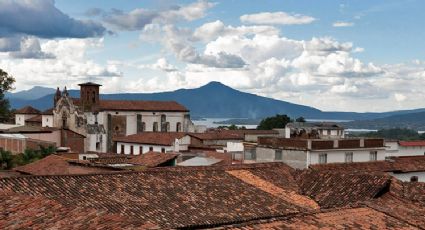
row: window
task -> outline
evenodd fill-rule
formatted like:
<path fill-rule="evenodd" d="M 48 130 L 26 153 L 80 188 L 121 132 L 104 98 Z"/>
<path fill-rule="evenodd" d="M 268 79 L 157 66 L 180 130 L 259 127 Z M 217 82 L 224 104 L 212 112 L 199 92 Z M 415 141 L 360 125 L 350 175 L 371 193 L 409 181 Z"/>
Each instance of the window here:
<path fill-rule="evenodd" d="M 371 151 L 370 154 L 370 161 L 376 161 L 377 159 L 377 151 Z"/>
<path fill-rule="evenodd" d="M 326 164 L 327 162 L 327 154 L 325 153 L 321 153 L 323 154 L 319 154 L 319 164 Z"/>
<path fill-rule="evenodd" d="M 120 147 L 121 147 L 121 149 L 120 153 L 123 154 L 124 154 L 125 148 L 125 147 L 122 143 Z"/>
<path fill-rule="evenodd" d="M 410 178 L 410 182 L 418 182 L 418 176 L 413 176 Z"/>
<path fill-rule="evenodd" d="M 161 148 L 161 153 L 165 153 L 165 148 Z"/>
<path fill-rule="evenodd" d="M 100 142 L 96 142 L 96 150 L 100 150 Z"/>
<path fill-rule="evenodd" d="M 139 154 L 143 154 L 143 146 L 140 146 L 139 149 Z"/>
<path fill-rule="evenodd" d="M 154 122 L 153 125 L 153 132 L 157 132 L 158 130 L 158 122 Z"/>
<path fill-rule="evenodd" d="M 132 144 L 130 147 L 130 154 L 133 155 L 134 155 L 134 147 Z"/>
<path fill-rule="evenodd" d="M 149 147 L 149 151 L 153 151 L 153 147 L 151 147 L 153 146 Z"/>
<path fill-rule="evenodd" d="M 83 156 L 83 160 L 87 160 L 87 157 L 85 156 Z"/>
<path fill-rule="evenodd" d="M 353 152 L 346 152 L 345 155 L 345 162 L 348 163 L 353 162 Z"/>
<path fill-rule="evenodd" d="M 177 122 L 176 127 L 176 132 L 181 132 L 181 122 Z"/>
<path fill-rule="evenodd" d="M 275 160 L 282 160 L 282 150 L 275 150 Z"/>

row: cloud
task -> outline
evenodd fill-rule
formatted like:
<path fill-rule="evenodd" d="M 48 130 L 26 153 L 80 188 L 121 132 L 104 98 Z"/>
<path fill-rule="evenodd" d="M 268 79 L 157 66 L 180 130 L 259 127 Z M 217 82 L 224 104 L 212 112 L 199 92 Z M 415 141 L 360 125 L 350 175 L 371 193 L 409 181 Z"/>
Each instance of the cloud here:
<path fill-rule="evenodd" d="M 154 64 L 150 65 L 140 65 L 139 68 L 149 68 L 151 69 L 158 70 L 166 72 L 174 72 L 178 70 L 177 67 L 174 66 L 169 63 L 168 63 L 167 59 L 163 58 L 159 58 Z"/>
<path fill-rule="evenodd" d="M 204 17 L 208 9 L 214 6 L 214 3 L 211 3 L 205 0 L 201 0 L 185 6 L 174 6 L 169 8 L 165 10 L 150 10 L 139 8 L 133 10 L 129 12 L 125 12 L 118 10 L 113 10 L 107 13 L 103 13 L 103 20 L 110 25 L 120 30 L 141 30 L 147 25 L 154 23 L 165 24 L 170 23 L 174 23 L 178 21 L 192 21 Z"/>
<path fill-rule="evenodd" d="M 20 49 L 19 51 L 11 52 L 9 54 L 12 58 L 27 59 L 48 59 L 55 58 L 55 56 L 54 55 L 50 53 L 46 53 L 41 50 L 40 44 L 38 39 L 33 37 L 27 37 L 29 38 L 24 38 L 21 40 Z"/>
<path fill-rule="evenodd" d="M 316 20 L 314 17 L 302 15 L 300 14 L 289 14 L 285 12 L 260 12 L 262 13 L 251 14 L 247 14 L 240 16 L 240 20 L 244 23 L 259 24 L 269 24 L 288 25 L 309 24 Z"/>
<path fill-rule="evenodd" d="M 219 20 L 207 23 L 206 23 L 199 27 L 195 29 L 193 35 L 194 39 L 199 40 L 206 41 L 210 41 L 220 36 L 226 36 L 235 35 L 239 36 L 250 35 L 260 34 L 265 35 L 278 35 L 280 31 L 276 28 L 271 26 L 241 26 L 237 27 L 229 26 L 225 26 L 224 23 Z"/>
<path fill-rule="evenodd" d="M 26 1 L 2 0 L 0 3 L 0 36 L 9 37 L 16 35 L 30 35 L 45 38 L 84 38 L 104 35 L 106 29 L 101 25 L 92 21 L 83 21 L 74 19 L 65 14 L 55 7 L 53 0 L 36 0 Z"/>
<path fill-rule="evenodd" d="M 400 93 L 395 93 L 394 96 L 397 102 L 402 102 L 406 100 L 407 98 L 406 96 Z"/>
<path fill-rule="evenodd" d="M 0 58 L 0 67 L 16 78 L 16 88 L 21 89 L 29 88 L 35 85 L 40 85 L 53 87 L 66 85 L 76 87 L 78 83 L 89 80 L 103 82 L 110 78 L 120 77 L 123 75 L 118 66 L 113 63 L 108 63 L 104 65 L 98 63 L 88 58 L 86 54 L 88 49 L 98 49 L 103 46 L 103 39 L 71 39 L 51 40 L 40 42 L 32 38 L 25 41 L 28 45 L 27 54 L 36 55 L 38 50 L 37 43 L 40 47 L 40 50 L 47 54 L 54 55 L 56 59 L 42 59 L 28 58 L 22 59 L 6 58 Z"/>
<path fill-rule="evenodd" d="M 331 25 L 334 27 L 350 27 L 354 26 L 354 23 L 350 22 L 336 21 L 338 22 L 335 22 Z"/>
<path fill-rule="evenodd" d="M 18 37 L 14 36 L 15 37 L 7 37 L 1 38 L 0 36 L 0 52 L 7 52 L 16 51 L 20 50 L 20 39 L 22 38 Z"/>

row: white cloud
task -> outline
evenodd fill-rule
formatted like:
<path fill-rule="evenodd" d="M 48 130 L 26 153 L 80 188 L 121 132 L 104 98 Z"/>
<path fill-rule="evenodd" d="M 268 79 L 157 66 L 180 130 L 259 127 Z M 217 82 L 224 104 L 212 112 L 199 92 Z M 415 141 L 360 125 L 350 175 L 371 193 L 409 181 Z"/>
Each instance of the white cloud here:
<path fill-rule="evenodd" d="M 334 27 L 350 27 L 354 26 L 354 23 L 350 22 L 336 21 L 338 22 L 335 22 L 331 25 Z"/>
<path fill-rule="evenodd" d="M 120 30 L 142 30 L 147 25 L 156 23 L 161 24 L 175 23 L 179 21 L 192 21 L 204 17 L 206 13 L 206 11 L 215 5 L 214 3 L 211 3 L 205 0 L 199 0 L 199 1 L 183 6 L 173 6 L 168 9 L 164 10 L 150 10 L 139 8 L 133 10 L 129 12 L 125 12 L 118 10 L 113 10 L 107 13 L 105 11 L 103 14 L 103 20 L 110 25 Z"/>
<path fill-rule="evenodd" d="M 399 93 L 395 93 L 394 96 L 397 102 L 402 102 L 406 100 L 408 98 L 403 94 Z"/>
<path fill-rule="evenodd" d="M 41 49 L 40 44 L 38 39 L 33 37 L 26 37 L 28 38 L 24 38 L 21 40 L 20 49 L 19 51 L 11 52 L 10 51 L 9 55 L 14 58 L 29 59 L 48 59 L 55 58 L 54 54 L 43 52 Z"/>
<path fill-rule="evenodd" d="M 262 13 L 250 14 L 246 14 L 241 16 L 240 19 L 243 23 L 260 24 L 271 24 L 288 25 L 305 24 L 309 24 L 316 20 L 314 17 L 298 14 L 289 14 L 285 12 L 260 12 Z"/>

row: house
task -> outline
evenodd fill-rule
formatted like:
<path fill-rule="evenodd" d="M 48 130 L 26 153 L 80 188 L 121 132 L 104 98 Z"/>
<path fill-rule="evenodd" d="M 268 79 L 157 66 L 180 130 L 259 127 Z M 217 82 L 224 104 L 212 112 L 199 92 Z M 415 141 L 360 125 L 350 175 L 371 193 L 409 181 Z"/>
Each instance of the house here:
<path fill-rule="evenodd" d="M 85 149 L 87 151 L 110 152 L 114 150 L 113 139 L 119 136 L 127 136 L 144 132 L 185 132 L 192 131 L 194 127 L 190 119 L 189 110 L 177 102 L 171 101 L 143 101 L 121 100 L 104 100 L 100 98 L 100 85 L 90 82 L 80 84 L 80 98 L 71 98 L 65 88 L 62 93 L 58 88 L 54 97 L 53 120 L 53 127 L 66 128 L 82 135 L 86 136 Z"/>
<path fill-rule="evenodd" d="M 165 153 L 166 152 L 174 152 L 187 151 L 190 144 L 190 138 L 187 134 L 180 132 L 143 132 L 143 133 L 126 136 L 117 137 L 113 139 L 116 144 L 116 153 L 121 154 L 138 155 L 143 153 L 152 152 L 152 151 Z"/>
<path fill-rule="evenodd" d="M 81 175 L 34 176 L 15 178 L 0 178 L 0 225 L 5 229 L 98 229 L 102 228 L 121 229 L 212 229 L 314 229 L 318 228 L 337 229 L 422 229 L 425 224 L 425 198 L 425 187 L 423 183 L 401 182 L 385 173 L 360 173 L 304 170 L 299 172 L 282 163 L 255 164 L 228 166 L 172 167 L 147 169 L 143 171 L 126 172 L 122 171 Z"/>
<path fill-rule="evenodd" d="M 40 116 L 42 112 L 30 106 L 26 106 L 22 108 L 15 111 L 15 121 L 16 125 L 22 126 L 26 125 L 26 121 L 31 118 Z M 31 120 L 30 121 L 31 123 Z"/>
<path fill-rule="evenodd" d="M 286 125 L 285 130 L 285 138 L 301 138 L 324 139 L 335 139 L 344 138 L 344 128 L 336 123 L 320 122 L 322 123 L 299 122 L 291 122 Z"/>
<path fill-rule="evenodd" d="M 425 182 L 425 156 L 403 156 L 401 157 L 390 157 L 385 160 L 370 162 L 342 163 L 318 164 L 309 166 L 311 169 L 325 171 L 323 170 L 334 171 L 339 171 L 362 172 L 382 172 L 387 173 L 392 176 L 402 181 L 408 182 L 410 181 L 415 182 L 413 181 Z"/>
<path fill-rule="evenodd" d="M 400 156 L 421 156 L 425 155 L 425 141 L 423 140 L 404 141 L 394 140 L 387 140 L 385 141 L 386 149 L 386 155 L 387 157 Z"/>
<path fill-rule="evenodd" d="M 71 148 L 71 150 L 77 152 L 82 153 L 84 152 L 85 136 L 68 129 L 53 128 L 49 127 L 33 126 L 20 126 L 12 128 L 5 130 L 0 131 L 5 134 L 19 134 L 34 141 L 42 143 L 46 142 L 57 147 L 63 147 L 65 146 Z"/>
<path fill-rule="evenodd" d="M 40 146 L 46 147 L 51 146 L 56 146 L 56 143 L 53 142 L 40 140 L 31 138 L 22 134 L 18 134 L 0 133 L 0 148 L 6 151 L 10 151 L 13 154 L 18 154 L 22 153 L 27 149 L 34 149 L 36 150 L 40 149 Z"/>
<path fill-rule="evenodd" d="M 244 153 L 244 163 L 261 162 L 270 162 L 279 161 L 284 162 L 294 168 L 307 168 L 311 165 L 316 164 L 320 164 L 344 162 L 363 162 L 381 160 L 385 160 L 385 148 L 383 139 L 300 139 L 277 137 L 258 137 L 258 144 L 247 146 Z"/>

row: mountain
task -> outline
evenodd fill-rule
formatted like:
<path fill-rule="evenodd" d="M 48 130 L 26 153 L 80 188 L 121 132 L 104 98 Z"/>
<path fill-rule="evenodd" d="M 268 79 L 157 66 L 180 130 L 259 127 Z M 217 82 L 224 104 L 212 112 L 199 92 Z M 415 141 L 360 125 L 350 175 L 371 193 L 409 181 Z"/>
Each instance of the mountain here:
<path fill-rule="evenodd" d="M 343 122 L 343 126 L 348 128 L 365 129 L 385 129 L 402 128 L 406 128 L 421 131 L 425 130 L 425 112 L 417 112 L 413 113 L 394 115 L 383 118 L 369 120 L 355 121 L 344 123 Z"/>
<path fill-rule="evenodd" d="M 8 97 L 10 99 L 30 100 L 37 99 L 45 96 L 51 94 L 55 93 L 55 89 L 44 87 L 38 86 L 36 86 L 28 90 L 25 90 L 14 93 L 8 92 L 6 93 L 6 97 Z"/>
<path fill-rule="evenodd" d="M 193 117 L 226 118 L 247 118 L 256 119 L 277 114 L 287 114 L 292 117 L 302 116 L 309 119 L 327 119 L 350 120 L 359 120 L 374 119 L 386 117 L 393 115 L 404 114 L 416 112 L 425 112 L 425 109 L 397 111 L 382 113 L 366 113 L 344 112 L 325 112 L 312 107 L 300 105 L 265 97 L 239 91 L 217 82 L 211 82 L 198 88 L 190 89 L 181 89 L 169 92 L 153 93 L 135 93 L 113 94 L 102 94 L 101 99 L 132 100 L 157 100 L 161 101 L 168 100 L 174 100 L 184 105 L 190 110 Z M 19 108 L 29 104 L 41 110 L 51 108 L 53 100 L 53 93 L 37 99 L 30 100 L 13 97 L 9 97 L 11 104 L 13 108 Z M 79 97 L 79 90 L 69 90 L 71 97 Z"/>

